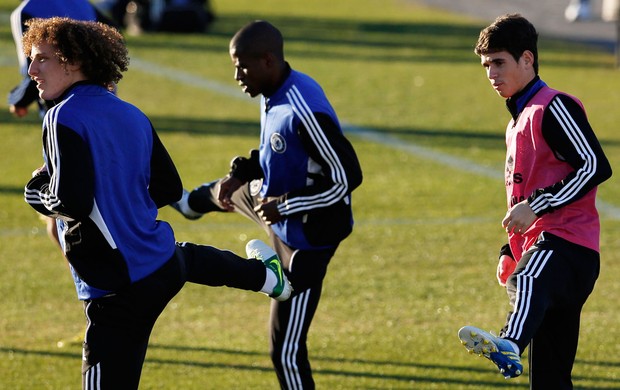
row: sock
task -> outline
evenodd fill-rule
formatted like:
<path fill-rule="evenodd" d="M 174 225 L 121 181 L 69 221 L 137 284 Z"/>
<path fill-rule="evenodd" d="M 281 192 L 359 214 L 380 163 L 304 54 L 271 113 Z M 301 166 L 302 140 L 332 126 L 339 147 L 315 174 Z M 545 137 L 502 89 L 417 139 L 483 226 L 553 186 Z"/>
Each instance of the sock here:
<path fill-rule="evenodd" d="M 192 219 L 196 219 L 202 216 L 203 213 L 195 211 L 190 205 L 190 199 L 193 192 L 184 192 L 182 197 L 177 203 L 178 206 L 182 214 L 187 218 Z"/>
<path fill-rule="evenodd" d="M 184 208 L 190 212 L 196 212 L 190 205 L 190 199 L 192 194 L 191 190 L 187 195 L 187 196 L 184 203 L 183 201 L 183 208 Z"/>
<path fill-rule="evenodd" d="M 276 276 L 274 272 L 269 269 L 265 268 L 266 274 L 266 279 L 264 284 L 260 291 L 268 295 L 272 294 L 274 289 L 276 286 L 278 281 Z"/>

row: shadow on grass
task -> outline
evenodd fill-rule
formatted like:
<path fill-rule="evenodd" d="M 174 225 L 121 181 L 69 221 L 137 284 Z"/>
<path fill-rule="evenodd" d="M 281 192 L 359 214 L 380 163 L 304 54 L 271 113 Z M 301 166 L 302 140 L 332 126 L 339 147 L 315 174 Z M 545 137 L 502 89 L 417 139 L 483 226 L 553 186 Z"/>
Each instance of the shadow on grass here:
<path fill-rule="evenodd" d="M 18 118 L 11 114 L 4 106 L 0 111 L 0 121 L 3 125 L 8 124 L 15 126 L 25 127 L 32 128 L 33 125 L 36 125 L 40 130 L 42 121 L 38 115 L 30 113 L 26 116 L 22 118 Z M 38 113 L 38 107 L 34 104 L 29 107 L 29 111 Z"/>
<path fill-rule="evenodd" d="M 450 372 L 450 378 L 439 378 L 426 375 L 387 374 L 376 372 L 339 369 L 313 369 L 314 375 L 328 375 L 352 378 L 363 378 L 380 379 L 406 382 L 427 383 L 478 386 L 491 386 L 495 388 L 528 388 L 527 384 L 517 385 L 513 382 L 483 381 L 479 380 L 471 381 L 455 378 L 453 374 L 459 373 L 494 373 L 491 367 L 487 369 L 475 368 L 467 366 L 416 363 L 416 362 L 372 360 L 368 359 L 352 359 L 334 358 L 326 356 L 313 356 L 311 360 L 320 362 L 367 365 L 377 367 L 389 366 L 398 367 L 408 367 L 421 370 L 441 370 Z M 272 367 L 258 366 L 251 364 L 239 364 L 167 359 L 148 357 L 146 364 L 176 365 L 203 368 L 219 368 L 237 370 L 269 372 L 273 371 Z M 202 352 L 212 354 L 221 354 L 239 356 L 263 356 L 268 359 L 267 353 L 256 351 L 249 351 L 221 348 L 199 347 L 152 344 L 148 349 L 154 349 L 182 352 Z M 34 350 L 29 349 L 6 347 L 0 347 L 0 353 L 17 354 L 26 356 L 30 355 L 77 360 L 81 357 L 79 350 L 69 351 Z M 620 380 L 614 378 L 574 376 L 573 381 L 584 381 L 620 384 Z M 620 362 L 606 361 L 596 361 L 576 360 L 580 364 L 610 368 L 620 368 Z M 589 386 L 589 390 L 608 389 L 607 385 L 602 384 L 601 386 Z M 79 348 L 78 344 L 73 346 Z"/>
<path fill-rule="evenodd" d="M 10 28 L 9 28 L 5 30 L 0 30 L 0 40 L 3 41 L 9 42 L 13 42 L 13 36 L 11 32 Z"/>
<path fill-rule="evenodd" d="M 404 142 L 421 143 L 443 147 L 448 146 L 465 149 L 472 147 L 482 148 L 488 150 L 503 150 L 505 146 L 504 134 L 494 134 L 465 131 L 456 131 L 416 128 L 400 128 L 376 127 L 369 130 L 385 135 L 396 136 Z M 182 133 L 201 136 L 240 136 L 249 137 L 259 142 L 260 129 L 258 121 L 249 121 L 221 120 L 174 117 L 161 117 L 153 116 L 151 121 L 159 134 L 174 133 Z M 350 127 L 343 125 L 346 134 L 354 135 L 356 126 Z"/>
<path fill-rule="evenodd" d="M 258 139 L 260 132 L 260 126 L 258 119 L 254 121 L 219 120 L 204 118 L 166 117 L 151 116 L 152 122 L 158 133 L 162 134 L 169 133 L 182 133 L 198 135 L 237 136 L 246 136 Z M 504 134 L 494 134 L 466 131 L 460 131 L 438 130 L 436 129 L 375 127 L 369 130 L 391 135 L 422 138 L 452 138 L 456 139 L 456 144 L 460 145 L 475 144 L 479 141 L 483 140 L 494 141 L 500 146 L 504 146 Z M 343 125 L 346 133 L 347 126 Z"/>
<path fill-rule="evenodd" d="M 0 194 L 4 194 L 17 195 L 23 196 L 24 194 L 24 186 L 12 186 L 4 185 L 0 184 Z"/>
<path fill-rule="evenodd" d="M 210 136 L 208 135 L 227 136 L 246 136 L 255 138 L 258 142 L 260 131 L 260 124 L 259 120 L 253 121 L 219 120 L 205 118 L 165 117 L 152 115 L 150 118 L 156 130 L 159 134 L 172 133 L 180 133 Z"/>
<path fill-rule="evenodd" d="M 375 20 L 333 19 L 322 19 L 303 17 L 274 16 L 268 19 L 281 30 L 285 38 L 287 56 L 293 57 L 329 59 L 329 54 L 344 55 L 352 60 L 391 62 L 399 61 L 411 62 L 474 63 L 475 59 L 473 48 L 483 25 L 477 26 L 424 21 L 398 22 Z M 229 40 L 241 26 L 255 19 L 260 19 L 259 15 L 239 14 L 225 14 L 218 17 L 207 34 L 217 40 L 216 44 L 210 39 L 202 39 L 200 34 L 181 35 L 171 34 L 152 34 L 130 40 L 130 46 L 146 48 L 162 48 L 187 52 L 195 51 L 220 53 L 227 53 Z M 545 65 L 572 67 L 604 68 L 610 66 L 594 58 L 590 59 L 586 56 L 577 56 L 567 59 L 555 58 L 552 52 L 565 53 L 576 50 L 574 46 L 567 46 L 567 41 L 546 39 L 540 42 L 545 53 L 544 60 Z"/>
<path fill-rule="evenodd" d="M 367 129 L 383 134 L 402 137 L 404 141 L 410 140 L 416 142 L 423 140 L 432 140 L 439 146 L 447 146 L 467 148 L 473 146 L 488 149 L 505 150 L 505 136 L 502 132 L 492 133 L 426 128 L 390 127 L 374 127 Z M 205 118 L 193 118 L 162 116 L 151 116 L 152 122 L 159 134 L 172 133 L 182 133 L 198 135 L 237 136 L 246 136 L 255 138 L 258 142 L 260 127 L 258 120 L 254 121 L 220 120 Z M 599 139 L 602 145 L 620 145 L 620 140 Z M 344 130 L 358 128 L 365 129 L 363 126 L 351 126 L 343 125 Z"/>
<path fill-rule="evenodd" d="M 258 142 L 260 131 L 260 125 L 257 112 L 257 117 L 256 121 L 220 120 L 205 118 L 193 118 L 169 116 L 161 116 L 151 115 L 150 118 L 158 134 L 175 133 L 183 133 L 196 135 L 237 136 L 246 136 L 255 138 Z M 466 147 L 475 146 L 485 148 L 505 148 L 504 133 L 490 133 L 429 128 L 385 127 L 375 127 L 366 129 L 384 134 L 402 137 L 406 140 L 409 138 L 414 142 L 425 139 L 434 139 L 439 141 L 437 145 L 446 146 L 457 146 Z M 22 119 L 17 119 L 8 113 L 0 111 L 0 122 L 10 123 L 17 126 L 23 126 L 31 129 L 33 124 L 40 126 L 40 118 L 31 115 Z M 602 145 L 616 146 L 620 144 L 620 140 L 599 139 Z M 345 132 L 349 126 L 343 125 Z M 350 126 L 356 127 L 365 128 L 362 126 Z M 0 192 L 4 191 L 0 186 Z M 481 146 L 480 142 L 486 143 Z"/>

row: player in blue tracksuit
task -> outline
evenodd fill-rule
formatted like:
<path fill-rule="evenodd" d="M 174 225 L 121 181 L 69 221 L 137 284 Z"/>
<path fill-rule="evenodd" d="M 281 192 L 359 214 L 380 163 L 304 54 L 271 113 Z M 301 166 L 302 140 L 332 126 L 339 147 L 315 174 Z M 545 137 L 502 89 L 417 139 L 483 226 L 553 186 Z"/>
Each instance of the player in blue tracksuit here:
<path fill-rule="evenodd" d="M 308 76 L 292 69 L 284 59 L 282 35 L 275 27 L 264 21 L 256 21 L 242 28 L 231 40 L 230 53 L 235 69 L 235 78 L 246 93 L 253 97 L 261 94 L 261 129 L 259 150 L 252 150 L 249 158 L 239 157 L 233 160 L 230 174 L 223 179 L 202 185 L 190 193 L 186 192 L 180 201 L 172 205 L 190 219 L 211 211 L 235 211 L 248 217 L 264 227 L 284 265 L 294 290 L 291 300 L 285 302 L 272 301 L 271 322 L 271 356 L 281 387 L 287 389 L 313 389 L 314 385 L 306 343 L 307 334 L 321 295 L 322 285 L 328 265 L 340 242 L 351 233 L 353 224 L 351 205 L 351 192 L 362 183 L 362 172 L 354 149 L 342 132 L 335 112 L 318 83 Z"/>
<path fill-rule="evenodd" d="M 212 286 L 226 286 L 265 293 L 277 299 L 286 299 L 291 292 L 275 253 L 266 247 L 248 246 L 248 255 L 264 261 L 249 261 L 228 251 L 190 243 L 176 243 L 171 225 L 157 219 L 158 209 L 182 197 L 182 184 L 174 164 L 147 117 L 136 107 L 118 98 L 110 90 L 120 79 L 128 64 L 127 51 L 121 36 L 115 29 L 97 22 L 81 22 L 66 18 L 32 19 L 23 40 L 24 50 L 32 60 L 29 73 L 36 83 L 41 98 L 55 102 L 44 118 L 43 139 L 44 165 L 35 171 L 25 190 L 26 201 L 40 213 L 61 222 L 60 242 L 73 274 L 79 299 L 83 300 L 87 322 L 83 359 L 83 389 L 137 389 L 151 331 L 162 310 L 187 281 Z"/>
<path fill-rule="evenodd" d="M 8 95 L 9 111 L 19 118 L 27 116 L 30 104 L 37 102 L 41 118 L 52 103 L 39 98 L 36 84 L 28 74 L 28 68 L 31 60 L 22 51 L 22 37 L 27 29 L 26 21 L 35 18 L 49 18 L 55 16 L 63 16 L 79 20 L 98 20 L 110 24 L 109 20 L 94 6 L 87 0 L 23 0 L 11 14 L 10 21 L 13 38 L 15 43 L 20 74 L 22 78 L 21 82 L 10 91 Z M 56 223 L 53 219 L 42 217 L 46 221 L 48 234 L 54 243 L 58 243 L 58 234 L 56 228 Z"/>

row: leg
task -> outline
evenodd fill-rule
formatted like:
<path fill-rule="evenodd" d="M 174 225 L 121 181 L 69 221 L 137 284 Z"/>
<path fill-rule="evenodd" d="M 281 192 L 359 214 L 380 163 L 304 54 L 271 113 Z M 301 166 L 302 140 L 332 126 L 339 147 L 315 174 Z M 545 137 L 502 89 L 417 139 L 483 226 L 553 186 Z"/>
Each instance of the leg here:
<path fill-rule="evenodd" d="M 508 338 L 517 344 L 521 353 L 525 350 L 533 336 L 542 322 L 547 308 L 551 305 L 552 283 L 560 274 L 556 273 L 558 267 L 561 271 L 562 260 L 557 258 L 557 254 L 551 250 L 542 250 L 538 245 L 524 253 L 513 274 L 508 279 L 506 288 L 513 310 L 508 315 L 506 325 L 499 334 L 504 338 Z"/>
<path fill-rule="evenodd" d="M 493 361 L 504 374 L 512 377 L 521 374 L 513 369 L 521 364 L 519 356 L 536 336 L 538 346 L 530 351 L 530 358 L 544 367 L 549 361 L 548 356 L 557 353 L 569 354 L 576 342 L 578 330 L 575 326 L 574 313 L 578 313 L 593 287 L 594 282 L 593 271 L 597 271 L 598 260 L 590 261 L 593 253 L 598 257 L 597 253 L 569 242 L 545 232 L 533 246 L 520 259 L 514 272 L 508 279 L 506 288 L 513 310 L 509 314 L 505 325 L 498 338 L 476 328 L 467 326 L 459 330 L 459 336 L 467 349 L 479 353 Z M 559 376 L 551 376 L 558 367 L 547 366 L 541 370 L 539 365 L 536 371 L 554 383 L 561 383 L 559 378 L 570 377 L 570 370 L 566 371 L 565 363 Z M 560 331 L 556 329 L 563 326 L 555 318 L 568 319 L 568 325 Z M 557 334 L 561 335 L 562 343 L 554 342 Z M 568 365 L 572 368 L 573 355 Z M 494 354 L 494 350 L 499 350 L 500 355 Z M 507 344 L 513 342 L 516 348 Z"/>
<path fill-rule="evenodd" d="M 514 340 L 522 351 L 531 339 L 529 356 L 530 364 L 530 378 L 532 389 L 572 389 L 571 373 L 576 354 L 579 334 L 579 326 L 581 310 L 593 288 L 599 272 L 600 263 L 598 253 L 589 249 L 571 243 L 547 233 L 543 233 L 540 241 L 524 255 L 510 279 L 507 288 L 515 309 L 508 317 L 508 322 L 502 332 L 504 337 Z"/>
<path fill-rule="evenodd" d="M 184 284 L 184 273 L 179 257 L 175 255 L 172 259 L 153 274 L 123 290 L 111 295 L 84 302 L 87 322 L 83 354 L 83 389 L 137 389 L 150 335 L 155 322 L 167 304 L 178 292 Z"/>
<path fill-rule="evenodd" d="M 190 192 L 179 202 L 173 207 L 189 218 L 197 218 L 202 214 L 213 212 L 227 212 L 220 205 L 217 198 L 220 179 L 204 184 L 196 188 Z M 232 199 L 235 205 L 235 212 L 245 216 L 260 225 L 267 231 L 269 231 L 268 227 L 262 219 L 258 217 L 254 211 L 254 207 L 259 204 L 257 192 L 252 190 L 253 186 L 257 185 L 258 181 L 247 183 L 234 193 Z"/>
<path fill-rule="evenodd" d="M 187 201 L 190 208 L 195 211 L 202 214 L 215 211 L 220 212 L 226 212 L 226 210 L 221 207 L 217 199 L 217 193 L 219 186 L 220 180 L 216 180 L 203 184 L 189 192 Z"/>
<path fill-rule="evenodd" d="M 289 301 L 283 302 L 273 301 L 270 324 L 271 330 L 271 356 L 281 387 L 295 389 L 303 388 L 310 389 L 314 387 L 306 343 L 307 335 L 321 295 L 322 283 L 330 260 L 337 248 L 317 251 L 296 251 L 280 241 L 262 219 L 258 217 L 254 211 L 254 207 L 259 204 L 256 191 L 252 191 L 253 183 L 249 183 L 238 190 L 233 196 L 236 212 L 245 216 L 260 225 L 272 239 L 272 244 L 281 261 L 293 288 L 293 296 Z M 187 203 L 191 211 L 202 213 L 214 211 L 223 211 L 217 201 L 218 181 L 203 184 L 188 194 Z M 198 274 L 207 274 L 204 270 Z"/>
<path fill-rule="evenodd" d="M 271 312 L 271 358 L 282 389 L 314 389 L 315 385 L 313 380 L 306 342 L 311 323 L 319 303 L 322 290 L 322 283 L 330 260 L 336 249 L 317 251 L 294 251 L 276 239 L 274 246 L 282 260 L 294 290 L 292 298 L 285 302 L 272 301 Z"/>
<path fill-rule="evenodd" d="M 282 389 L 314 389 L 315 387 L 308 355 L 307 344 L 307 335 L 321 296 L 322 283 L 314 287 L 306 289 L 300 293 L 296 293 L 292 298 L 284 302 L 272 301 L 270 322 L 271 330 L 271 339 L 270 354 L 280 385 Z"/>
<path fill-rule="evenodd" d="M 567 283 L 563 285 L 557 285 L 554 289 L 557 293 L 552 306 L 548 310 L 541 325 L 531 341 L 529 358 L 530 370 L 530 383 L 532 389 L 573 389 L 571 375 L 578 346 L 581 310 L 593 289 L 599 274 L 600 268 L 599 254 L 594 251 L 551 237 L 552 245 L 562 258 L 563 264 L 563 271 L 568 274 Z"/>
<path fill-rule="evenodd" d="M 548 248 L 544 249 L 539 246 L 540 242 L 525 253 L 519 261 L 515 270 L 507 280 L 506 289 L 513 309 L 508 315 L 506 324 L 500 333 L 500 337 L 495 336 L 479 328 L 471 326 L 462 327 L 458 332 L 458 336 L 461 342 L 470 353 L 474 353 L 487 358 L 493 362 L 506 379 L 521 375 L 523 371 L 520 356 L 540 326 L 551 301 L 554 278 L 561 278 L 560 274 L 554 275 L 555 269 L 562 264 L 562 259 L 552 256 L 554 252 Z"/>
<path fill-rule="evenodd" d="M 124 388 L 129 389 L 138 389 L 142 368 L 153 323 L 144 323 L 139 326 L 133 322 L 132 310 L 134 306 L 120 301 L 114 297 L 85 302 L 85 314 L 87 318 L 87 327 L 83 349 L 84 358 L 82 367 L 83 383 L 82 388 L 86 390 Z"/>
<path fill-rule="evenodd" d="M 576 355 L 580 321 L 580 310 L 552 310 L 548 311 L 543 322 L 530 343 L 529 366 L 529 376 L 531 389 L 540 389 L 573 390 L 571 375 L 574 360 Z"/>
<path fill-rule="evenodd" d="M 537 243 L 523 255 L 514 273 L 509 277 L 506 288 L 514 311 L 509 313 L 506 325 L 503 329 L 501 335 L 516 342 L 522 352 L 538 330 L 546 316 L 548 310 L 580 310 L 593 288 L 599 272 L 599 255 L 594 251 L 574 244 L 548 233 L 543 233 Z"/>
<path fill-rule="evenodd" d="M 260 240 L 251 240 L 246 246 L 247 258 L 243 258 L 228 250 L 222 250 L 209 246 L 195 244 L 186 242 L 178 244 L 187 271 L 187 281 L 212 287 L 224 286 L 252 291 L 259 291 L 269 296 L 281 301 L 288 299 L 291 293 L 291 288 L 280 261 L 274 250 Z"/>
<path fill-rule="evenodd" d="M 194 283 L 211 286 L 225 286 L 253 291 L 259 291 L 264 284 L 266 279 L 266 270 L 265 266 L 262 262 L 241 257 L 230 251 L 218 249 L 214 247 L 189 243 L 181 243 L 180 246 L 185 261 L 188 281 Z"/>
<path fill-rule="evenodd" d="M 46 231 L 48 236 L 53 243 L 62 251 L 62 247 L 60 243 L 59 235 L 58 230 L 56 219 L 42 215 L 39 215 L 40 219 L 45 222 L 46 226 Z M 64 258 L 64 252 L 63 255 Z"/>
<path fill-rule="evenodd" d="M 589 0 L 570 0 L 569 4 L 565 10 L 565 19 L 570 22 L 580 21 L 587 20 L 591 18 L 591 8 Z"/>

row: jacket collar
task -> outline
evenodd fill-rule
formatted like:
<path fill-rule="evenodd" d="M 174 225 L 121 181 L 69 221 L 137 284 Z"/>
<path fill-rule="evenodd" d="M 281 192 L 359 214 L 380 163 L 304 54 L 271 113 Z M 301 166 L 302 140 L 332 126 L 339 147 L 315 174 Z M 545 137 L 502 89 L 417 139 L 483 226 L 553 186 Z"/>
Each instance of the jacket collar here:
<path fill-rule="evenodd" d="M 55 105 L 62 101 L 77 87 L 84 85 L 98 86 L 101 87 L 100 85 L 96 84 L 91 81 L 87 80 L 83 80 L 77 82 L 73 84 L 63 92 L 61 96 L 53 100 L 53 105 Z"/>
<path fill-rule="evenodd" d="M 517 118 L 531 98 L 542 88 L 546 86 L 546 83 L 543 82 L 538 75 L 527 84 L 525 88 L 506 100 L 506 106 L 512 117 L 515 122 Z"/>

